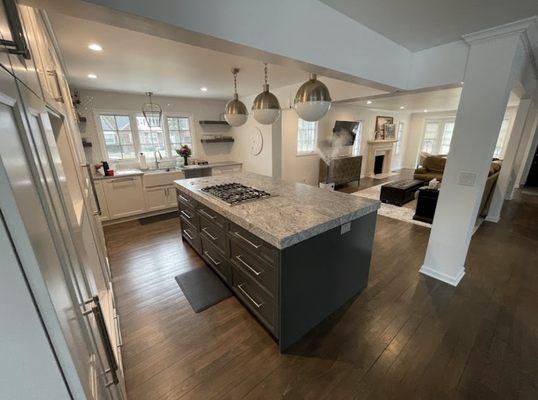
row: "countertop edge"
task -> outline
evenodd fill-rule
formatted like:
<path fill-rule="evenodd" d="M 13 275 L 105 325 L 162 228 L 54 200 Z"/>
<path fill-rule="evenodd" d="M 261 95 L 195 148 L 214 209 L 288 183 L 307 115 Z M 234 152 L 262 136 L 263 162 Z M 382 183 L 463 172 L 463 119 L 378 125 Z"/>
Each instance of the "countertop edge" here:
<path fill-rule="evenodd" d="M 279 239 L 267 232 L 253 225 L 247 221 L 234 215 L 228 213 L 224 205 L 220 206 L 208 200 L 203 196 L 199 194 L 194 190 L 190 190 L 182 185 L 174 181 L 175 187 L 183 193 L 192 197 L 197 201 L 210 208 L 220 213 L 232 222 L 245 229 L 275 247 L 281 250 L 289 247 L 349 222 L 358 219 L 379 209 L 381 201 L 372 200 L 372 204 L 355 211 L 289 236 Z"/>

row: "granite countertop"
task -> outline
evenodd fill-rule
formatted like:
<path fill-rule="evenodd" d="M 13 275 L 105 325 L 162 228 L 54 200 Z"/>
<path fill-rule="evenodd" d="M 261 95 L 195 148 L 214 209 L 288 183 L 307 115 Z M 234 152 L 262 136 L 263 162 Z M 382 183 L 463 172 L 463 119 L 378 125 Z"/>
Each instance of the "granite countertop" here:
<path fill-rule="evenodd" d="M 203 204 L 213 209 L 230 220 L 279 249 L 288 247 L 377 210 L 380 205 L 380 201 L 367 199 L 339 192 L 332 191 L 298 183 L 290 183 L 251 173 L 238 173 L 224 175 L 180 180 L 176 180 L 175 184 L 179 191 L 183 192 Z M 199 190 L 205 186 L 236 182 L 269 192 L 271 197 L 231 206 L 222 201 Z"/>
<path fill-rule="evenodd" d="M 113 176 L 94 175 L 94 179 L 100 180 L 101 179 L 120 178 L 118 177 L 136 176 L 143 175 L 147 173 L 172 172 L 180 172 L 184 170 L 202 169 L 211 168 L 230 166 L 242 165 L 242 162 L 228 161 L 221 162 L 217 162 L 201 165 L 190 165 L 178 169 L 174 168 L 169 168 L 169 171 L 159 169 L 159 170 L 154 169 L 142 170 L 134 168 L 128 169 L 119 170 L 115 171 L 115 175 Z"/>

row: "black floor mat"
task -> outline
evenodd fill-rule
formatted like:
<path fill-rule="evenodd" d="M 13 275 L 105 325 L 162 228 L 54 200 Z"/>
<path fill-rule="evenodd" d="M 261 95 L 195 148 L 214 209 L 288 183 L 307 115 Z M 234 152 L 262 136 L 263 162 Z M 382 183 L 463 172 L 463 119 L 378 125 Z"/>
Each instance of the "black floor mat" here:
<path fill-rule="evenodd" d="M 231 291 L 227 287 L 220 279 L 209 267 L 204 266 L 186 272 L 175 277 L 178 284 L 182 290 L 194 311 L 198 313 L 216 304 L 232 295 Z"/>

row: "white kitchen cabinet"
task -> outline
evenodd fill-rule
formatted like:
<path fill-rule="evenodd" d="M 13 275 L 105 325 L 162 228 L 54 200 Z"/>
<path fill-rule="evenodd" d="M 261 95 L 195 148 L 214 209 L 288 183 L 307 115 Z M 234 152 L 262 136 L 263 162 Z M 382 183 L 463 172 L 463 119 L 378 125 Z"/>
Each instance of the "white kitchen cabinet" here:
<path fill-rule="evenodd" d="M 167 187 L 166 195 L 167 207 L 170 208 L 177 208 L 177 199 L 176 195 L 175 186 L 171 186 Z"/>
<path fill-rule="evenodd" d="M 144 192 L 146 202 L 147 212 L 155 211 L 163 209 L 168 208 L 167 193 L 167 187 L 163 186 L 157 186 L 155 187 L 145 187 Z"/>
<path fill-rule="evenodd" d="M 102 181 L 110 219 L 120 218 L 134 215 L 144 213 L 146 208 L 143 193 L 142 180 L 141 176 L 130 176 L 132 177 L 109 178 Z"/>
<path fill-rule="evenodd" d="M 212 167 L 212 171 L 211 175 L 213 176 L 227 174 L 232 173 L 241 172 L 243 166 L 239 165 L 226 165 L 228 166 L 224 166 Z"/>

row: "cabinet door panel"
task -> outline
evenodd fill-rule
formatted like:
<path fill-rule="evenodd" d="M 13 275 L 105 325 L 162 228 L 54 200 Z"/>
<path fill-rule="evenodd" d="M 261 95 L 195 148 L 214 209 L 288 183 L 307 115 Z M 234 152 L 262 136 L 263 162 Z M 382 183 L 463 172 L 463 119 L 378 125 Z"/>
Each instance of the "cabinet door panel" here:
<path fill-rule="evenodd" d="M 145 203 L 143 193 L 142 185 L 140 177 L 130 177 L 126 178 L 108 179 L 103 182 L 109 213 L 110 219 L 125 217 L 145 212 Z"/>
<path fill-rule="evenodd" d="M 166 188 L 160 187 L 150 188 L 146 187 L 144 191 L 146 202 L 147 211 L 154 211 L 164 209 L 168 207 L 168 200 L 166 194 Z"/>
<path fill-rule="evenodd" d="M 100 218 L 104 221 L 109 219 L 110 217 L 107 204 L 103 186 L 102 182 L 96 179 L 95 184 L 95 189 L 99 203 L 99 204 L 101 210 L 101 214 Z"/>

